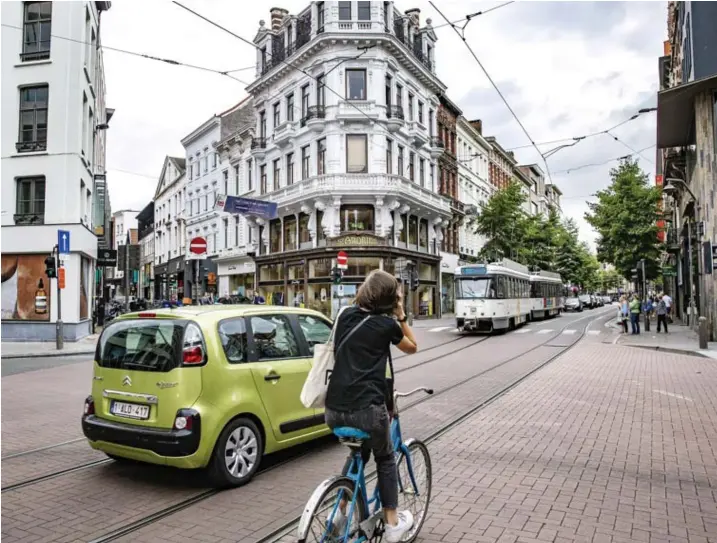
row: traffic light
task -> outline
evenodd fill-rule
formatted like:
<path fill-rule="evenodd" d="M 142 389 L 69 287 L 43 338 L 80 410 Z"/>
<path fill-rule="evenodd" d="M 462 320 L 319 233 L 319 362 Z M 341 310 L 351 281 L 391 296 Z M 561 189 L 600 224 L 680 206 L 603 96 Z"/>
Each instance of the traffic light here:
<path fill-rule="evenodd" d="M 412 268 L 411 273 L 411 290 L 415 291 L 418 289 L 419 285 L 419 280 L 418 271 L 414 268 Z"/>
<path fill-rule="evenodd" d="M 332 270 L 332 278 L 333 284 L 337 285 L 341 283 L 342 281 L 343 276 L 343 272 L 340 268 L 336 267 L 335 266 Z"/>
<path fill-rule="evenodd" d="M 45 272 L 48 278 L 57 278 L 56 261 L 54 255 L 49 255 L 45 260 L 46 271 Z"/>

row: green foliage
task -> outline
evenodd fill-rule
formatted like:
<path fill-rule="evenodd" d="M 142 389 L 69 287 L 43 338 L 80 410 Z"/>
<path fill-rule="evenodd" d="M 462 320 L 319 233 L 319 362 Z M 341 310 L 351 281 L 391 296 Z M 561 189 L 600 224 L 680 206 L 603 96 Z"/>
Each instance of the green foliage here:
<path fill-rule="evenodd" d="M 623 277 L 630 279 L 630 270 L 636 266 L 639 259 L 644 258 L 646 262 L 646 273 L 649 280 L 658 276 L 660 251 L 657 222 L 659 211 L 660 189 L 650 185 L 648 177 L 639 167 L 636 160 L 627 159 L 621 162 L 619 166 L 610 171 L 612 182 L 606 190 L 596 192 L 598 202 L 589 203 L 590 212 L 586 213 L 585 219 L 598 233 L 597 251 L 600 261 L 612 264 Z"/>

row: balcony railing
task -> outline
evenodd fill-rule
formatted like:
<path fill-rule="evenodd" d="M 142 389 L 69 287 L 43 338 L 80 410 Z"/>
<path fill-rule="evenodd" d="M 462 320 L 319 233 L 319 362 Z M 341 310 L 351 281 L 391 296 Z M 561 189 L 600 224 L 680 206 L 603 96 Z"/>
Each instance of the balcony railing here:
<path fill-rule="evenodd" d="M 23 152 L 27 152 L 44 151 L 47 149 L 47 140 L 43 141 L 24 141 L 16 143 L 16 149 L 19 153 Z"/>
<path fill-rule="evenodd" d="M 396 119 L 405 120 L 404 111 L 402 106 L 394 105 L 387 106 L 387 110 L 386 114 L 387 118 L 391 118 Z"/>
<path fill-rule="evenodd" d="M 317 105 L 308 107 L 306 114 L 301 120 L 301 125 L 302 127 L 306 126 L 307 121 L 314 119 L 325 119 L 326 115 L 326 110 L 325 106 Z"/>
<path fill-rule="evenodd" d="M 266 149 L 267 143 L 266 138 L 260 137 L 258 138 L 253 138 L 251 144 L 251 150 L 264 149 Z"/>
<path fill-rule="evenodd" d="M 434 148 L 445 149 L 445 145 L 443 141 L 440 137 L 432 136 L 429 141 L 430 147 Z"/>
<path fill-rule="evenodd" d="M 15 225 L 39 225 L 44 224 L 44 213 L 26 213 L 24 214 L 15 214 L 13 217 Z"/>

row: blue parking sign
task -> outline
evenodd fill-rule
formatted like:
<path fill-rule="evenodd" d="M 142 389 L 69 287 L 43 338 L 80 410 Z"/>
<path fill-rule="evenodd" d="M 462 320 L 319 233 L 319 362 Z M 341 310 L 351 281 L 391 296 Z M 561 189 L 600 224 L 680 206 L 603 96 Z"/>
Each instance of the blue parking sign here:
<path fill-rule="evenodd" d="M 70 232 L 65 230 L 58 230 L 58 252 L 61 254 L 70 254 Z"/>

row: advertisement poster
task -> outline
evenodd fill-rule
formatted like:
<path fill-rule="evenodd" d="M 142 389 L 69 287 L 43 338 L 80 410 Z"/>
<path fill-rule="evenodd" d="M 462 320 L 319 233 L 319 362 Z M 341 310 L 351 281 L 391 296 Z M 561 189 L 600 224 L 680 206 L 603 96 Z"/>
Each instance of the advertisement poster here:
<path fill-rule="evenodd" d="M 89 287 L 90 261 L 84 255 L 81 259 L 80 288 L 80 319 L 85 319 L 89 318 Z"/>
<path fill-rule="evenodd" d="M 2 254 L 1 259 L 2 277 L 1 292 L 2 304 L 1 308 L 2 320 L 8 320 L 50 321 L 50 314 L 51 289 L 49 280 L 45 274 L 45 262 L 46 254 Z"/>

